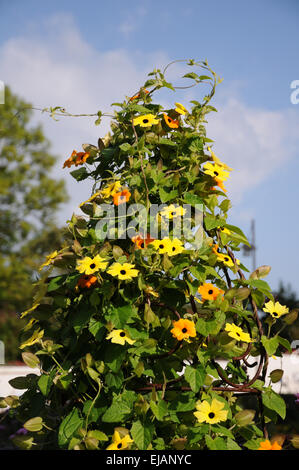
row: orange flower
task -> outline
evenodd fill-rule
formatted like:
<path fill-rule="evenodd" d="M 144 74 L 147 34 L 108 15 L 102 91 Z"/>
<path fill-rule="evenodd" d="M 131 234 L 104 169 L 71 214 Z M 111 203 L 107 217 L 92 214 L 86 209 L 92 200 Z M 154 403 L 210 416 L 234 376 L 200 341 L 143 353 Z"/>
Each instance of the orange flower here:
<path fill-rule="evenodd" d="M 134 101 L 132 100 L 139 99 L 140 97 L 140 92 L 134 95 L 134 96 L 129 99 L 129 101 Z M 147 94 L 149 93 L 149 91 L 145 89 L 143 89 L 143 92 Z"/>
<path fill-rule="evenodd" d="M 201 294 L 202 300 L 216 300 L 219 295 L 223 295 L 224 293 L 224 291 L 223 290 L 218 288 L 212 284 L 210 283 L 205 283 L 198 288 L 198 292 Z"/>
<path fill-rule="evenodd" d="M 76 166 L 84 164 L 89 157 L 91 155 L 87 152 L 78 152 L 80 153 L 76 153 L 75 167 Z"/>
<path fill-rule="evenodd" d="M 124 190 L 113 195 L 113 199 L 114 205 L 118 205 L 117 206 L 126 202 L 130 200 L 131 194 L 128 189 L 124 189 Z"/>
<path fill-rule="evenodd" d="M 269 440 L 265 440 L 260 443 L 260 446 L 258 450 L 281 450 L 282 448 L 276 441 L 272 444 Z"/>
<path fill-rule="evenodd" d="M 89 156 L 89 153 L 85 152 L 81 152 L 77 153 L 74 149 L 71 155 L 64 163 L 63 168 L 67 167 L 69 168 L 73 165 L 77 166 L 82 164 L 85 163 Z"/>
<path fill-rule="evenodd" d="M 213 244 L 209 245 L 212 246 L 212 250 L 215 254 L 219 255 L 219 250 L 218 252 L 219 248 L 219 245 L 217 244 Z"/>
<path fill-rule="evenodd" d="M 217 183 L 216 186 L 218 186 L 223 192 L 227 192 L 227 191 L 223 184 L 223 181 L 217 178 L 214 178 L 215 182 Z M 217 189 L 213 187 L 213 188 L 210 189 L 215 190 Z"/>
<path fill-rule="evenodd" d="M 181 318 L 180 320 L 172 322 L 174 327 L 171 331 L 172 335 L 180 341 L 185 340 L 189 341 L 189 337 L 196 337 L 196 331 L 194 322 L 187 319 L 185 319 Z"/>
<path fill-rule="evenodd" d="M 172 118 L 165 113 L 163 113 L 163 116 L 165 121 L 168 126 L 168 127 L 173 128 L 178 128 L 179 126 L 179 121 L 177 120 L 172 119 Z"/>
<path fill-rule="evenodd" d="M 145 239 L 141 234 L 138 235 L 132 238 L 133 243 L 136 245 L 136 248 L 141 249 L 143 249 L 147 247 L 147 245 L 153 241 L 155 240 L 149 236 L 151 235 L 147 234 Z"/>
<path fill-rule="evenodd" d="M 93 275 L 84 275 L 80 277 L 78 281 L 77 286 L 83 288 L 89 288 L 94 284 L 97 282 L 97 277 Z"/>

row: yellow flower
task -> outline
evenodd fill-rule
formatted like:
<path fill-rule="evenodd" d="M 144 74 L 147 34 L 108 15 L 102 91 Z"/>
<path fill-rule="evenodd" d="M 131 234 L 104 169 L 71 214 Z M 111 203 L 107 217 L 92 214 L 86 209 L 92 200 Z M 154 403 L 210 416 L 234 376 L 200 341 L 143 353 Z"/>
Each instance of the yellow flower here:
<path fill-rule="evenodd" d="M 152 286 L 147 286 L 144 290 L 146 294 L 151 295 L 156 298 L 160 297 L 159 296 L 159 293 L 154 290 Z"/>
<path fill-rule="evenodd" d="M 220 160 L 215 154 L 209 146 L 208 149 L 208 150 L 211 154 L 212 160 L 213 158 L 214 163 L 225 169 L 229 171 L 233 171 L 234 170 Z"/>
<path fill-rule="evenodd" d="M 274 304 L 274 302 L 270 300 L 266 304 L 265 302 L 265 306 L 263 309 L 264 312 L 268 313 L 274 318 L 279 318 L 279 317 L 288 313 L 289 313 L 289 308 L 280 304 L 277 300 Z"/>
<path fill-rule="evenodd" d="M 197 419 L 199 423 L 205 422 L 210 424 L 214 424 L 223 421 L 227 420 L 228 411 L 223 409 L 225 405 L 223 402 L 216 400 L 218 399 L 213 399 L 210 405 L 207 400 L 197 402 L 196 407 L 197 411 L 193 413 Z"/>
<path fill-rule="evenodd" d="M 189 338 L 190 337 L 196 337 L 196 331 L 194 322 L 187 319 L 182 318 L 177 321 L 173 321 L 173 327 L 174 327 L 171 331 L 173 337 L 174 337 L 180 341 L 185 340 L 190 343 Z"/>
<path fill-rule="evenodd" d="M 176 106 L 175 110 L 178 114 L 185 115 L 188 113 L 187 109 L 180 103 L 176 102 L 175 104 Z"/>
<path fill-rule="evenodd" d="M 57 250 L 55 250 L 55 251 L 51 253 L 51 254 L 46 257 L 46 261 L 40 266 L 39 270 L 40 270 L 44 269 L 42 268 L 48 266 L 53 263 L 51 262 L 56 258 L 58 254 Z"/>
<path fill-rule="evenodd" d="M 155 249 L 159 251 L 158 252 L 159 254 L 168 253 L 171 251 L 171 241 L 169 238 L 165 238 L 162 240 L 155 240 L 150 244 L 154 245 Z"/>
<path fill-rule="evenodd" d="M 162 209 L 159 214 L 164 217 L 168 218 L 170 220 L 179 216 L 185 215 L 186 209 L 180 206 L 176 206 L 172 204 L 171 205 Z"/>
<path fill-rule="evenodd" d="M 234 324 L 226 323 L 225 330 L 226 331 L 227 331 L 229 336 L 239 341 L 243 341 L 244 342 L 249 343 L 253 341 L 250 337 L 250 335 L 242 330 L 243 329 Z"/>
<path fill-rule="evenodd" d="M 127 342 L 132 345 L 134 342 L 135 344 L 135 340 L 133 340 L 128 336 L 124 330 L 120 329 L 115 329 L 117 330 L 112 330 L 106 338 L 107 339 L 111 339 L 111 342 L 114 343 L 122 345 L 125 345 L 125 342 Z"/>
<path fill-rule="evenodd" d="M 115 431 L 113 436 L 112 437 L 112 444 L 109 445 L 106 450 L 122 450 L 127 449 L 130 445 L 130 444 L 134 442 L 131 438 L 129 434 L 126 435 L 122 438 L 121 439 L 120 435 L 118 431 Z"/>
<path fill-rule="evenodd" d="M 210 163 L 210 161 L 203 166 L 204 172 L 204 173 L 209 175 L 213 177 L 213 178 L 217 178 L 217 181 L 224 181 L 228 179 L 229 177 L 229 172 L 224 170 L 220 165 Z"/>
<path fill-rule="evenodd" d="M 35 330 L 31 337 L 23 343 L 21 344 L 20 349 L 24 349 L 24 348 L 32 345 L 40 341 L 44 334 L 44 330 L 38 330 L 40 329 L 36 330 Z"/>
<path fill-rule="evenodd" d="M 221 226 L 217 227 L 221 232 L 226 234 L 229 235 L 231 234 L 231 231 L 225 227 L 219 227 Z"/>
<path fill-rule="evenodd" d="M 217 255 L 217 260 L 224 263 L 226 266 L 230 267 L 234 267 L 235 265 L 232 259 L 229 255 L 221 253 L 216 253 Z M 240 262 L 237 258 L 236 260 L 236 264 L 239 265 L 240 263 Z"/>
<path fill-rule="evenodd" d="M 260 443 L 260 447 L 256 450 L 281 450 L 282 448 L 276 441 L 272 444 L 269 440 L 265 440 Z"/>
<path fill-rule="evenodd" d="M 100 270 L 105 270 L 108 264 L 108 261 L 107 261 L 99 255 L 96 255 L 94 258 L 86 257 L 81 260 L 78 260 L 76 269 L 82 274 L 83 273 L 87 275 L 93 274 L 94 273 Z"/>
<path fill-rule="evenodd" d="M 116 181 L 107 186 L 99 192 L 104 199 L 107 199 L 114 196 L 114 195 L 120 191 L 121 185 L 120 181 Z"/>
<path fill-rule="evenodd" d="M 171 245 L 169 251 L 167 251 L 168 256 L 173 256 L 182 253 L 184 250 L 184 246 L 182 242 L 178 239 L 174 239 L 171 241 Z"/>
<path fill-rule="evenodd" d="M 142 127 L 150 127 L 155 124 L 157 124 L 159 123 L 159 119 L 158 119 L 152 114 L 149 114 L 145 115 L 141 115 L 133 119 L 133 124 L 134 126 L 139 125 Z"/>
<path fill-rule="evenodd" d="M 138 276 L 139 271 L 136 269 L 134 264 L 128 263 L 120 264 L 122 263 L 114 263 L 107 271 L 107 273 L 121 280 L 130 280 L 134 277 Z"/>

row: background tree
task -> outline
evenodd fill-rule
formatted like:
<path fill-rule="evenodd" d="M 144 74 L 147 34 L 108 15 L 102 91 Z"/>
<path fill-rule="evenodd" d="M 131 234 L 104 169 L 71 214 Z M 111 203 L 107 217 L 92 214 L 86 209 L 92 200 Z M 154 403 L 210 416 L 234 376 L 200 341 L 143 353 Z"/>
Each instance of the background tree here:
<path fill-rule="evenodd" d="M 20 329 L 22 324 L 16 314 L 24 308 L 32 297 L 32 281 L 36 276 L 37 269 L 45 255 L 61 245 L 63 236 L 61 230 L 55 224 L 55 213 L 61 203 L 67 201 L 67 196 L 63 179 L 55 179 L 50 173 L 58 159 L 49 152 L 49 142 L 44 135 L 41 126 L 31 124 L 32 112 L 31 105 L 23 101 L 6 88 L 5 104 L 0 106 L 0 265 L 0 339 L 6 343 L 6 361 L 17 357 L 17 337 L 16 332 Z"/>

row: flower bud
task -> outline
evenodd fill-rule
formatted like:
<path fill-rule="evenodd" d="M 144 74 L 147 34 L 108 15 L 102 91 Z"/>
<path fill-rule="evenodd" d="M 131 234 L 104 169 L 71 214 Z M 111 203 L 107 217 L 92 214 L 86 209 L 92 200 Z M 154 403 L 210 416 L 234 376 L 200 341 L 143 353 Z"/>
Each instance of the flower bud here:
<path fill-rule="evenodd" d="M 298 310 L 296 309 L 292 309 L 291 312 L 283 317 L 284 322 L 290 325 L 296 321 L 298 316 Z"/>
<path fill-rule="evenodd" d="M 280 381 L 283 375 L 284 371 L 280 369 L 274 369 L 270 374 L 271 381 L 274 383 L 276 383 Z"/>
<path fill-rule="evenodd" d="M 252 423 L 253 420 L 255 415 L 255 411 L 253 410 L 246 409 L 239 412 L 235 415 L 235 418 L 238 426 L 246 426 Z"/>
<path fill-rule="evenodd" d="M 265 277 L 269 274 L 271 270 L 271 266 L 265 265 L 263 265 L 259 267 L 254 271 L 250 274 L 250 279 L 259 279 Z"/>

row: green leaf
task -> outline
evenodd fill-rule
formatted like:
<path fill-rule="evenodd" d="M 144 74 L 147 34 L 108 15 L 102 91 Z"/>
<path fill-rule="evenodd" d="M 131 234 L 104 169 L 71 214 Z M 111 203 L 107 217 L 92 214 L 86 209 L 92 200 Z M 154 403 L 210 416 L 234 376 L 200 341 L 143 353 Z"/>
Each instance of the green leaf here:
<path fill-rule="evenodd" d="M 284 371 L 281 369 L 276 369 L 271 371 L 270 376 L 272 383 L 276 383 L 280 381 L 282 378 Z"/>
<path fill-rule="evenodd" d="M 104 354 L 104 361 L 106 366 L 113 372 L 117 373 L 121 367 L 123 362 L 126 355 L 126 350 L 124 346 L 116 344 L 110 344 L 106 346 Z"/>
<path fill-rule="evenodd" d="M 266 390 L 262 395 L 262 400 L 264 405 L 269 409 L 274 411 L 283 419 L 285 419 L 286 413 L 286 405 L 284 400 L 282 397 L 272 390 Z"/>
<path fill-rule="evenodd" d="M 163 421 L 163 419 L 168 413 L 168 407 L 166 402 L 162 400 L 159 400 L 158 403 L 155 402 L 151 400 L 150 403 L 150 407 L 155 416 L 157 420 L 162 421 Z"/>
<path fill-rule="evenodd" d="M 204 223 L 207 230 L 211 230 L 220 226 L 223 226 L 226 222 L 227 221 L 223 218 L 222 218 L 208 214 L 204 217 Z"/>
<path fill-rule="evenodd" d="M 71 176 L 78 181 L 78 182 L 86 179 L 87 177 L 88 179 L 89 174 L 84 166 L 80 168 L 70 172 Z"/>
<path fill-rule="evenodd" d="M 261 339 L 261 341 L 268 355 L 271 356 L 275 353 L 277 349 L 279 344 L 279 340 L 277 336 L 275 336 L 271 338 L 267 338 L 267 337 L 263 335 Z"/>
<path fill-rule="evenodd" d="M 184 202 L 193 206 L 200 205 L 201 205 L 203 209 L 203 199 L 200 197 L 194 194 L 189 192 L 184 195 Z"/>
<path fill-rule="evenodd" d="M 119 148 L 125 153 L 129 153 L 131 151 L 132 147 L 129 143 L 124 143 L 120 145 Z"/>
<path fill-rule="evenodd" d="M 30 388 L 29 387 L 29 382 L 26 376 L 19 376 L 21 377 L 16 377 L 12 379 L 11 379 L 7 382 L 14 388 L 18 390 L 22 390 Z"/>
<path fill-rule="evenodd" d="M 177 197 L 178 195 L 178 191 L 176 190 L 166 191 L 162 186 L 159 190 L 159 192 L 160 198 L 162 203 L 165 203 Z"/>
<path fill-rule="evenodd" d="M 213 450 L 226 450 L 227 448 L 225 440 L 223 438 L 217 437 L 214 439 L 213 439 L 208 435 L 206 435 L 205 438 L 208 449 Z"/>
<path fill-rule="evenodd" d="M 97 439 L 99 441 L 108 441 L 108 438 L 106 434 L 101 431 L 97 430 L 93 430 L 88 432 L 88 436 Z"/>
<path fill-rule="evenodd" d="M 284 348 L 288 350 L 288 352 L 292 353 L 292 349 L 289 341 L 286 339 L 279 336 L 277 336 L 279 342 Z"/>
<path fill-rule="evenodd" d="M 153 424 L 145 424 L 143 425 L 139 420 L 135 422 L 134 422 L 131 428 L 131 435 L 135 443 L 140 450 L 146 450 L 151 442 L 153 435 L 154 431 L 154 427 Z"/>
<path fill-rule="evenodd" d="M 199 364 L 195 368 L 191 366 L 186 366 L 185 372 L 184 375 L 186 380 L 189 384 L 193 392 L 197 393 L 203 385 L 205 380 L 206 374 L 203 365 Z"/>
<path fill-rule="evenodd" d="M 116 374 L 117 373 L 108 372 L 105 377 L 105 381 L 108 387 L 110 388 L 114 388 L 118 390 L 120 389 L 123 383 L 124 377 L 122 371 L 120 371 Z"/>
<path fill-rule="evenodd" d="M 135 399 L 136 401 L 136 396 L 135 392 L 131 391 L 126 391 L 120 395 L 114 396 L 113 401 L 111 405 L 105 412 L 102 417 L 102 421 L 107 423 L 120 422 L 127 418 L 133 410 L 133 406 Z"/>
<path fill-rule="evenodd" d="M 47 396 L 51 388 L 51 386 L 53 382 L 53 378 L 52 374 L 48 375 L 44 374 L 39 378 L 38 382 L 38 386 L 44 396 Z"/>
<path fill-rule="evenodd" d="M 58 276 L 54 278 L 53 278 L 48 285 L 48 292 L 50 292 L 54 291 L 58 289 L 64 284 L 65 280 L 65 276 Z"/>
<path fill-rule="evenodd" d="M 73 408 L 73 410 L 64 418 L 59 427 L 58 434 L 58 442 L 59 446 L 64 447 L 65 447 L 70 440 L 78 429 L 82 426 L 83 422 L 82 418 L 80 416 L 79 412 L 77 408 Z"/>
<path fill-rule="evenodd" d="M 193 393 L 189 392 L 185 392 L 187 393 L 181 393 L 170 401 L 168 406 L 169 410 L 175 411 L 178 412 L 194 411 L 196 402 L 197 400 L 193 395 Z"/>
<path fill-rule="evenodd" d="M 133 305 L 129 304 L 128 304 L 120 307 L 111 307 L 108 311 L 109 313 L 105 315 L 105 318 L 113 323 L 114 327 L 119 329 L 123 329 L 127 323 L 132 323 L 136 317 L 137 313 L 136 309 Z"/>
<path fill-rule="evenodd" d="M 228 438 L 227 441 L 227 450 L 242 450 L 240 446 L 238 445 L 236 441 L 230 438 Z"/>

